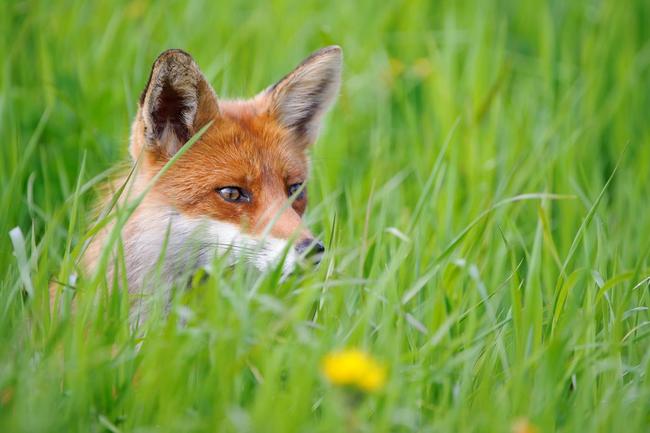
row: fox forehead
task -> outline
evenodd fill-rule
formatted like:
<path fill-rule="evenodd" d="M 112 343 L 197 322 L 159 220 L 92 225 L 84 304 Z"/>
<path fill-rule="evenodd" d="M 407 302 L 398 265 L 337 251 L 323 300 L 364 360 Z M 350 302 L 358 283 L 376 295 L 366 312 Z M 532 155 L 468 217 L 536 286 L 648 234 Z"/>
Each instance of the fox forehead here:
<path fill-rule="evenodd" d="M 163 196 L 182 213 L 194 216 L 204 216 L 240 224 L 246 218 L 251 224 L 261 209 L 272 207 L 273 202 L 286 200 L 288 185 L 306 181 L 309 173 L 309 163 L 306 148 L 295 141 L 295 136 L 267 116 L 256 111 L 253 102 L 237 102 L 231 105 L 222 100 L 221 112 L 210 127 L 196 143 L 171 166 L 154 188 L 158 196 Z M 235 206 L 224 203 L 214 190 L 229 186 L 236 186 L 246 189 L 254 196 L 251 205 Z M 153 172 L 160 170 L 167 160 L 152 155 L 147 162 Z M 304 203 L 296 210 L 301 214 L 304 210 Z"/>
<path fill-rule="evenodd" d="M 268 119 L 251 117 L 243 119 L 223 115 L 215 119 L 212 125 L 203 135 L 176 163 L 171 166 L 160 184 L 169 187 L 180 187 L 185 195 L 191 191 L 185 189 L 198 182 L 208 188 L 231 186 L 249 186 L 254 187 L 256 183 L 267 183 L 279 180 L 286 182 L 303 182 L 307 176 L 309 167 L 307 153 L 304 148 L 293 142 L 292 136 Z M 154 157 L 149 161 L 154 171 L 161 169 L 166 162 L 165 158 Z"/>

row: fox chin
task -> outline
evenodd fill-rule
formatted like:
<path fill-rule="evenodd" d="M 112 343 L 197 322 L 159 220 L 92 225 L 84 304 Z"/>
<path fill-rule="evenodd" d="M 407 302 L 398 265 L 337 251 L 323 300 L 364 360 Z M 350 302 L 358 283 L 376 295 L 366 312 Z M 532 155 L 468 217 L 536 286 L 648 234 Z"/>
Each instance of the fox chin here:
<path fill-rule="evenodd" d="M 123 206 L 137 196 L 142 200 L 121 227 L 118 242 L 111 241 L 116 222 L 108 225 L 91 241 L 83 257 L 83 267 L 88 274 L 104 268 L 109 279 L 118 276 L 127 282 L 131 293 L 141 293 L 154 289 L 147 284 L 153 271 L 157 272 L 156 281 L 172 283 L 188 272 L 209 264 L 218 255 L 227 254 L 228 260 L 245 261 L 262 270 L 282 263 L 283 273 L 288 274 L 306 257 L 317 263 L 325 249 L 322 242 L 315 238 L 302 221 L 308 198 L 306 185 L 309 175 L 309 150 L 316 140 L 324 115 L 335 101 L 340 88 L 342 61 L 342 51 L 337 45 L 317 50 L 282 79 L 250 99 L 226 100 L 218 97 L 191 56 L 182 50 L 174 49 L 163 52 L 154 62 L 148 81 L 140 97 L 136 116 L 132 126 L 129 149 L 132 173 L 112 183 L 113 190 L 125 185 L 116 207 Z M 182 149 L 182 154 L 169 166 L 169 161 Z M 107 193 L 105 206 L 114 199 Z M 116 259 L 119 244 L 121 260 Z M 191 140 L 201 130 L 201 136 Z"/>

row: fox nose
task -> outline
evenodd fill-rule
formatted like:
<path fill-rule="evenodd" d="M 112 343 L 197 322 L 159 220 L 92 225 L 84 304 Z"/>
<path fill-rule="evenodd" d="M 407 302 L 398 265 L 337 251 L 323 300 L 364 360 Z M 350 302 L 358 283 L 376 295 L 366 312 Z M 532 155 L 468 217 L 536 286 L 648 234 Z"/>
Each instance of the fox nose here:
<path fill-rule="evenodd" d="M 300 241 L 294 246 L 298 254 L 316 264 L 320 263 L 321 257 L 325 250 L 323 243 L 319 240 L 311 238 L 307 238 Z"/>

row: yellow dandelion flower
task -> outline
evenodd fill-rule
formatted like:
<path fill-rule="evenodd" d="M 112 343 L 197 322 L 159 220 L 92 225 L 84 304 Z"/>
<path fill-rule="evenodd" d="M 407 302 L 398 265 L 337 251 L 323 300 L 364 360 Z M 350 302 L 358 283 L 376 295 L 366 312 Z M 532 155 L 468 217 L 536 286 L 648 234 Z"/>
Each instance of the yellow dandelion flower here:
<path fill-rule="evenodd" d="M 332 384 L 340 386 L 351 386 L 367 392 L 376 391 L 382 388 L 386 379 L 386 372 L 385 368 L 365 352 L 357 349 L 349 349 L 328 354 L 323 360 L 322 369 L 324 375 Z"/>

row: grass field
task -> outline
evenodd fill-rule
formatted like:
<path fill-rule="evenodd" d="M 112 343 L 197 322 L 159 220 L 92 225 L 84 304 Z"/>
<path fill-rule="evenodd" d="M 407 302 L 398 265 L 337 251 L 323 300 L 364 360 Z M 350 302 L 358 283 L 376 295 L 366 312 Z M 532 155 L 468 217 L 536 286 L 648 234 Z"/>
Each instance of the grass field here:
<path fill-rule="evenodd" d="M 519 432 L 646 432 L 650 431 L 650 17 L 650 3 L 646 0 L 470 2 L 388 1 L 329 2 L 268 0 L 263 2 L 37 1 L 3 0 L 0 9 L 0 432 L 510 432 L 515 424 Z M 257 273 L 241 266 L 195 281 L 193 289 L 176 293 L 169 316 L 154 314 L 140 333 L 129 330 L 126 296 L 87 276 L 70 281 L 92 222 L 90 211 L 109 167 L 126 159 L 129 127 L 153 60 L 166 47 L 190 50 L 220 96 L 250 96 L 278 79 L 310 52 L 327 44 L 341 44 L 346 59 L 342 93 L 314 150 L 308 219 L 329 249 L 320 268 L 279 281 L 278 272 Z M 375 392 L 354 396 L 323 378 L 322 360 L 329 352 L 358 347 L 386 367 L 386 384 Z M 47 286 L 50 279 L 72 282 L 55 314 L 48 313 Z"/>

